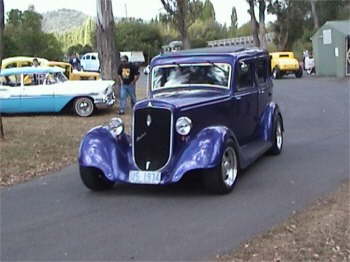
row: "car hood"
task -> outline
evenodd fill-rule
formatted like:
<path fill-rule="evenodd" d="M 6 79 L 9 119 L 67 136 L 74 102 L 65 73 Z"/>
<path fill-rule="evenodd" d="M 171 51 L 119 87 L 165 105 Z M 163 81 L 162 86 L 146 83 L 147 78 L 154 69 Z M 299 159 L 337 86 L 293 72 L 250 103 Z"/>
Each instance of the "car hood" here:
<path fill-rule="evenodd" d="M 202 105 L 203 104 L 209 103 L 224 99 L 229 97 L 229 90 L 210 90 L 204 89 L 206 90 L 181 90 L 180 92 L 168 91 L 170 92 L 164 91 L 159 94 L 155 95 L 151 98 L 143 101 L 138 105 L 141 107 L 145 106 L 150 105 L 150 101 L 153 106 L 164 104 L 167 104 L 179 109 L 185 109 L 189 107 Z"/>

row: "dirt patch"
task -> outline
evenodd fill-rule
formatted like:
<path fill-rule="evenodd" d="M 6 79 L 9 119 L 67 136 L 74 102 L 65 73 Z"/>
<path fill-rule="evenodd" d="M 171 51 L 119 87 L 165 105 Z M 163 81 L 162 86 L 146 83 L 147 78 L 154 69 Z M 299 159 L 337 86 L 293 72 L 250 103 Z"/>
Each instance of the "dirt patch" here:
<path fill-rule="evenodd" d="M 217 261 L 252 261 L 256 262 L 267 261 L 350 261 L 350 232 L 349 215 L 350 205 L 349 180 L 340 187 L 337 192 L 319 200 L 310 207 L 288 219 L 285 223 L 274 228 L 268 232 L 259 236 L 248 242 L 243 244 L 236 250 L 232 254 L 223 256 L 217 256 Z"/>
<path fill-rule="evenodd" d="M 26 115 L 3 116 L 3 120 L 5 135 L 5 140 L 0 140 L 0 187 L 12 185 L 30 180 L 34 177 L 42 176 L 71 164 L 77 162 L 78 147 L 83 136 L 87 131 L 95 126 L 107 123 L 113 117 L 117 117 L 117 106 L 110 109 L 98 111 L 93 116 L 86 118 L 78 117 L 72 114 Z M 121 117 L 124 121 L 126 125 L 126 131 L 130 132 L 131 109 L 128 109 L 125 115 Z M 146 88 L 139 88 L 137 92 L 137 98 L 145 97 Z"/>

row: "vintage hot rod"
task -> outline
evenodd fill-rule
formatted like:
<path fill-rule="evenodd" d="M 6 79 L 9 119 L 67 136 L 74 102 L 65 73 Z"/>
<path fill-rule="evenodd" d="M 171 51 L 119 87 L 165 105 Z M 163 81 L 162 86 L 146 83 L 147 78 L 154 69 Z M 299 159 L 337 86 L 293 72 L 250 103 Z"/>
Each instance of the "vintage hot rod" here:
<path fill-rule="evenodd" d="M 117 182 L 144 184 L 165 184 L 176 183 L 188 173 L 195 170 L 202 176 L 204 184 L 209 190 L 219 193 L 229 193 L 233 188 L 240 170 L 246 168 L 266 152 L 277 154 L 281 153 L 283 144 L 283 120 L 278 105 L 272 101 L 272 85 L 269 54 L 265 50 L 255 49 L 235 48 L 213 48 L 184 51 L 156 56 L 152 61 L 150 67 L 148 98 L 138 102 L 134 107 L 132 131 L 130 135 L 125 132 L 123 121 L 114 117 L 109 124 L 97 127 L 89 131 L 82 140 L 79 151 L 79 162 L 81 179 L 90 190 L 101 190 L 110 188 Z"/>

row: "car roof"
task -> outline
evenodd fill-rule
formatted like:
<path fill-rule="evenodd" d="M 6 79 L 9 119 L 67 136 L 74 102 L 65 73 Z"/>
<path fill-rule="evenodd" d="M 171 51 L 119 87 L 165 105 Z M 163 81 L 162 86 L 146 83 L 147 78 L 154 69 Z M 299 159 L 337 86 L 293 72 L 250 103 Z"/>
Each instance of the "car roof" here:
<path fill-rule="evenodd" d="M 9 57 L 2 60 L 3 63 L 9 63 L 21 61 L 28 61 L 32 62 L 35 57 L 19 56 L 15 57 Z M 43 62 L 47 62 L 48 60 L 44 58 L 37 58 L 38 60 Z"/>
<path fill-rule="evenodd" d="M 225 55 L 229 55 L 238 57 L 244 55 L 244 56 L 249 55 L 254 55 L 267 53 L 267 51 L 259 48 L 249 48 L 242 46 L 224 46 L 220 47 L 214 47 L 198 48 L 185 50 L 175 51 L 177 52 L 165 53 L 160 56 L 183 56 L 204 55 L 211 55 L 216 54 Z"/>
<path fill-rule="evenodd" d="M 53 73 L 64 72 L 64 69 L 57 67 L 48 67 L 44 66 L 46 67 L 22 67 L 5 69 L 1 69 L 0 72 L 0 76 L 6 76 L 16 74 L 32 74 L 39 73 L 37 74 L 44 73 Z"/>

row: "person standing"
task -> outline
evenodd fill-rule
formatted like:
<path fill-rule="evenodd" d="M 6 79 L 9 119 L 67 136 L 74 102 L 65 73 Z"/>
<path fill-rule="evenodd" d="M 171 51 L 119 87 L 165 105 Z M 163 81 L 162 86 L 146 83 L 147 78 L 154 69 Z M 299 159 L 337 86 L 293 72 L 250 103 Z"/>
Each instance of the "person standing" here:
<path fill-rule="evenodd" d="M 130 96 L 131 104 L 132 108 L 136 102 L 136 94 L 135 87 L 140 75 L 138 69 L 138 68 L 128 61 L 128 57 L 124 55 L 124 56 L 121 57 L 121 63 L 118 69 L 118 76 L 121 84 L 120 87 L 120 105 L 119 114 L 121 115 L 125 113 L 126 102 L 129 95 Z"/>
<path fill-rule="evenodd" d="M 79 55 L 77 52 L 70 60 L 69 62 L 72 66 L 73 70 L 78 71 L 82 70 L 81 69 L 81 62 L 79 56 Z"/>

